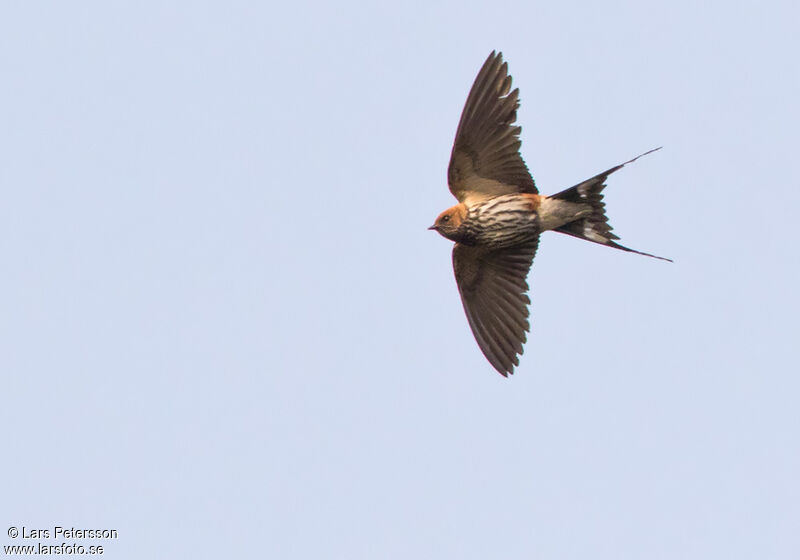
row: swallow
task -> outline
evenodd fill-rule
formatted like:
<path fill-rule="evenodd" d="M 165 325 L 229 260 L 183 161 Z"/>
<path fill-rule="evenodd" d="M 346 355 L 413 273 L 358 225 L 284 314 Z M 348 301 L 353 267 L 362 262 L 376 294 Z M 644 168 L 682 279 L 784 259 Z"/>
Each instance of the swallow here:
<path fill-rule="evenodd" d="M 457 130 L 448 168 L 448 185 L 458 203 L 440 214 L 430 228 L 455 243 L 452 254 L 454 273 L 464 310 L 473 334 L 482 352 L 493 367 L 506 378 L 518 364 L 529 329 L 529 303 L 527 277 L 537 250 L 541 232 L 551 230 L 617 249 L 667 261 L 671 260 L 620 245 L 608 222 L 602 193 L 608 176 L 657 148 L 611 168 L 570 188 L 550 196 L 540 195 L 519 150 L 521 126 L 515 125 L 519 99 L 519 88 L 511 90 L 512 79 L 502 55 L 493 51 L 482 66 L 468 95 Z"/>

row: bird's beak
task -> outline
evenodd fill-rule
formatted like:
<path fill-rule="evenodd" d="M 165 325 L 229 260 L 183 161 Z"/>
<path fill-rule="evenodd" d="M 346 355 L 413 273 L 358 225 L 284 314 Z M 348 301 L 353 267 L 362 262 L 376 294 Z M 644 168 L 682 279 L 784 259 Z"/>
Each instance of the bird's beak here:
<path fill-rule="evenodd" d="M 435 224 L 433 225 L 426 229 L 431 230 L 436 230 L 438 229 L 436 225 Z"/>

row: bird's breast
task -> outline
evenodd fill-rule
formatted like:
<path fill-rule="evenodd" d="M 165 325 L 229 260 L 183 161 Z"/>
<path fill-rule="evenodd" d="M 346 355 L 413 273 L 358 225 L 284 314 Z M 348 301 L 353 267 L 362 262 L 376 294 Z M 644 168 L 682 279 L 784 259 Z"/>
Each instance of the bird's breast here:
<path fill-rule="evenodd" d="M 472 205 L 468 208 L 467 215 L 461 226 L 466 239 L 475 245 L 484 245 L 496 247 L 510 246 L 527 241 L 538 236 L 541 230 L 538 211 L 540 196 L 531 194 L 512 194 L 495 197 Z"/>

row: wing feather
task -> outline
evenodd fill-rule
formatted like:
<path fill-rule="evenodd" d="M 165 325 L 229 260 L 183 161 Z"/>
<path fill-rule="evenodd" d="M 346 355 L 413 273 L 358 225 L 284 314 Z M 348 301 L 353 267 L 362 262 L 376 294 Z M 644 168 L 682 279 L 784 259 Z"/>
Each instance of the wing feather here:
<path fill-rule="evenodd" d="M 507 63 L 503 62 L 502 54 L 492 51 L 478 74 L 466 101 L 457 131 L 448 171 L 448 180 L 451 192 L 461 202 L 468 198 L 484 198 L 513 193 L 538 193 L 535 184 L 519 152 L 521 127 L 514 124 L 519 103 L 519 89 L 511 90 L 512 78 L 508 74 Z"/>
<path fill-rule="evenodd" d="M 453 252 L 453 264 L 457 283 L 467 318 L 478 345 L 491 364 L 503 375 L 511 374 L 518 364 L 529 329 L 528 308 L 530 300 L 526 294 L 528 287 L 526 279 L 538 246 L 538 239 L 520 245 L 493 250 L 456 243 Z"/>

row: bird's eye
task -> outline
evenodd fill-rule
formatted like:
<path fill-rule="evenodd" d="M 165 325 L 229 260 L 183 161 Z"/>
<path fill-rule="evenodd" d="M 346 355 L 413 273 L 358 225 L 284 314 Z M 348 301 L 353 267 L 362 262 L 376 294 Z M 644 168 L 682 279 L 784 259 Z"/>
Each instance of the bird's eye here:
<path fill-rule="evenodd" d="M 442 217 L 442 222 L 448 222 L 450 220 L 450 216 L 448 215 L 446 215 Z"/>

